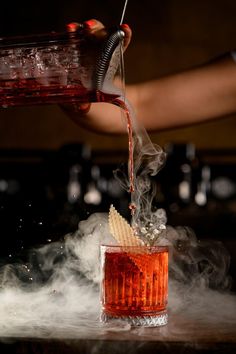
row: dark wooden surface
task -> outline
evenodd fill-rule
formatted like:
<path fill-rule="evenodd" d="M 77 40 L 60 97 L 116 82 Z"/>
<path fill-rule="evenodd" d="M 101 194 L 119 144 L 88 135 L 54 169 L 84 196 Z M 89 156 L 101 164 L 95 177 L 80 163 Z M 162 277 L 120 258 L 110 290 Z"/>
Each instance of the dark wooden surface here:
<path fill-rule="evenodd" d="M 160 353 L 236 353 L 236 332 L 235 323 L 224 323 L 224 318 L 221 323 L 216 323 L 198 322 L 183 318 L 175 317 L 171 317 L 168 326 L 157 328 L 143 328 L 123 329 L 123 331 L 110 331 L 108 326 L 105 330 L 99 327 L 82 331 L 78 328 L 78 336 L 76 336 L 76 328 L 64 338 L 62 333 L 56 335 L 52 338 L 48 338 L 46 334 L 44 338 L 2 338 L 0 345 L 0 352 L 5 354 L 14 353 L 19 354 L 28 353 L 32 354 L 45 353 L 61 353 L 106 354 L 151 353 L 151 354 Z"/>

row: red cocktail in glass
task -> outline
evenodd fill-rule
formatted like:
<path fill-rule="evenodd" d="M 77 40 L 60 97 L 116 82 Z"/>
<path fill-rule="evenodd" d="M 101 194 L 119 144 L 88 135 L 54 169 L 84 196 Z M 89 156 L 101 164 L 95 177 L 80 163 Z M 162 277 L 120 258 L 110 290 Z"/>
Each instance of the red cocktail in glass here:
<path fill-rule="evenodd" d="M 159 326 L 167 323 L 167 315 L 168 279 L 168 248 L 163 246 L 101 246 L 102 277 L 101 294 L 102 311 L 101 320 L 106 323 L 110 319 L 123 319 L 135 326 Z"/>

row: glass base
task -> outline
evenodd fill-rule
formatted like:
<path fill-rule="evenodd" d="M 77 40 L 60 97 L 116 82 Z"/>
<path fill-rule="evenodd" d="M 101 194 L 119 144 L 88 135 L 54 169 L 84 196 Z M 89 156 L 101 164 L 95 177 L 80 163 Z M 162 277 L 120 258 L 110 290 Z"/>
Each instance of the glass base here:
<path fill-rule="evenodd" d="M 151 315 L 135 316 L 113 316 L 109 314 L 108 314 L 103 311 L 100 318 L 102 322 L 106 323 L 112 320 L 112 321 L 117 320 L 121 320 L 125 321 L 131 325 L 132 326 L 154 327 L 157 327 L 165 325 L 168 323 L 168 315 L 166 311 L 164 311 L 156 315 L 150 316 Z"/>

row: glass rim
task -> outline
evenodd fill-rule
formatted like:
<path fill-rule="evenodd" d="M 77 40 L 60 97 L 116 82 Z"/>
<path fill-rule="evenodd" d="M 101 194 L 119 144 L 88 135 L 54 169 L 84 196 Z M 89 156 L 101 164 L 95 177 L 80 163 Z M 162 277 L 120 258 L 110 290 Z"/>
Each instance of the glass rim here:
<path fill-rule="evenodd" d="M 102 244 L 101 243 L 100 248 L 112 248 L 117 249 L 124 248 L 133 249 L 142 248 L 153 249 L 166 250 L 168 251 L 169 249 L 170 248 L 166 245 L 133 245 L 118 245 L 106 244 Z"/>

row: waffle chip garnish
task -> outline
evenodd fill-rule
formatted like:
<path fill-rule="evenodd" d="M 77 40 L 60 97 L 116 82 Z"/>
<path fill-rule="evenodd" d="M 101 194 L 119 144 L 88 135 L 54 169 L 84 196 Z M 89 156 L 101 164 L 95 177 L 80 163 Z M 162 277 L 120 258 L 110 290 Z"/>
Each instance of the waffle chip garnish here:
<path fill-rule="evenodd" d="M 132 228 L 128 223 L 117 211 L 113 205 L 110 206 L 109 215 L 109 222 L 110 232 L 120 245 L 125 246 L 138 246 L 142 245 L 142 242 L 137 236 L 136 237 Z"/>
<path fill-rule="evenodd" d="M 122 247 L 122 250 L 127 253 L 129 257 L 142 272 L 146 272 L 148 261 L 149 263 L 149 257 L 147 253 L 149 251 L 143 245 L 143 241 L 134 234 L 134 230 L 132 228 L 128 223 L 117 211 L 112 204 L 109 211 L 109 226 L 111 234 Z M 133 246 L 131 254 L 129 246 Z"/>

